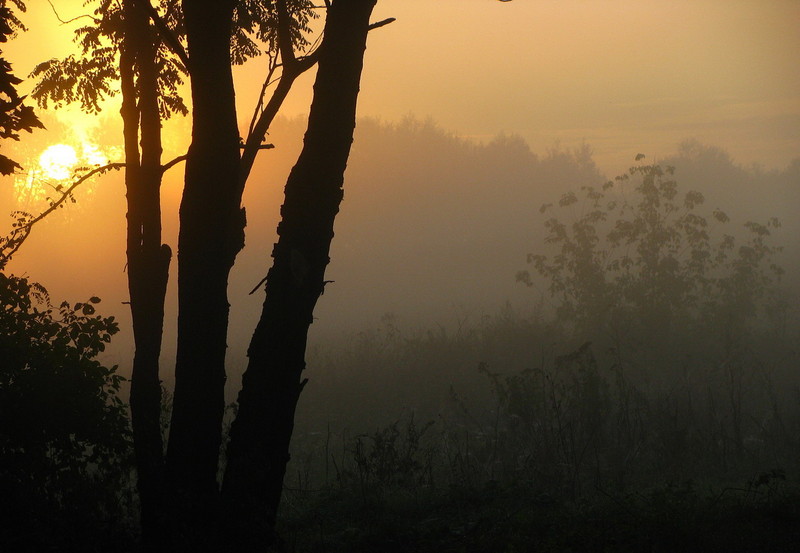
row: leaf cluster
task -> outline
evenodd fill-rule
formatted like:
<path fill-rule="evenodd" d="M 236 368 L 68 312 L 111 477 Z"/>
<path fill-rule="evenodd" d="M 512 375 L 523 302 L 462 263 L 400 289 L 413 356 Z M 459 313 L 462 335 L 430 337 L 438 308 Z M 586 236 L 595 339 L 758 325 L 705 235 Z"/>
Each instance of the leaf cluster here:
<path fill-rule="evenodd" d="M 76 102 L 88 113 L 98 113 L 102 108 L 102 103 L 106 98 L 115 96 L 119 91 L 119 60 L 120 50 L 125 47 L 125 23 L 121 4 L 113 0 L 99 0 L 90 18 L 93 23 L 76 28 L 74 42 L 80 47 L 80 54 L 73 54 L 62 59 L 53 58 L 36 65 L 30 77 L 39 79 L 31 95 L 45 110 L 51 105 L 56 108 Z M 186 115 L 188 111 L 177 89 L 182 84 L 185 70 L 180 62 L 161 39 L 155 27 L 151 25 L 148 40 L 152 41 L 156 47 L 157 84 L 159 92 L 159 107 L 162 117 L 167 118 L 175 113 Z M 162 18 L 178 38 L 183 36 L 181 7 L 177 0 L 163 0 L 157 5 Z"/>
<path fill-rule="evenodd" d="M 126 41 L 123 9 L 118 1 L 110 0 L 97 0 L 91 18 L 92 24 L 76 28 L 74 39 L 82 51 L 62 59 L 52 59 L 42 62 L 34 68 L 30 76 L 39 80 L 32 93 L 41 108 L 57 107 L 76 102 L 88 113 L 100 112 L 103 100 L 119 93 L 119 54 Z M 274 56 L 278 49 L 276 2 L 269 0 L 239 0 L 234 13 L 231 41 L 231 59 L 233 64 L 241 64 L 266 52 Z M 178 90 L 184 81 L 186 69 L 151 21 L 149 38 L 155 46 L 159 108 L 163 119 L 175 114 L 188 115 L 187 107 Z M 286 6 L 290 16 L 289 33 L 293 47 L 303 49 L 310 45 L 306 37 L 310 31 L 309 22 L 317 17 L 310 0 L 288 0 Z M 154 7 L 171 35 L 185 49 L 185 31 L 181 6 L 179 0 L 160 0 Z"/>
<path fill-rule="evenodd" d="M 8 28 L 8 32 L 2 32 L 2 37 L 0 37 L 0 42 L 6 42 L 9 37 L 13 38 L 20 31 L 27 31 L 27 29 L 11 8 L 4 5 L 2 9 L 5 11 L 3 18 L 3 29 Z M 25 13 L 27 10 L 25 3 L 21 0 L 10 0 L 10 3 L 14 5 L 18 11 Z"/>
<path fill-rule="evenodd" d="M 44 128 L 31 107 L 23 104 L 25 96 L 19 96 L 16 86 L 23 81 L 13 74 L 11 64 L 0 56 L 0 139 L 8 139 L 19 140 L 19 131 L 32 132 L 34 128 Z M 19 30 L 25 30 L 25 28 L 11 9 L 4 4 L 0 8 L 0 42 L 5 42 Z M 0 174 L 8 175 L 21 168 L 17 162 L 0 153 Z M 21 11 L 25 12 L 25 5 L 19 0 L 13 0 L 14 5 Z"/>
<path fill-rule="evenodd" d="M 231 44 L 231 57 L 232 63 L 239 65 L 251 58 L 260 56 L 264 51 L 274 55 L 278 50 L 278 18 L 275 0 L 239 0 L 234 11 Z M 289 16 L 289 35 L 292 48 L 301 51 L 305 50 L 310 44 L 307 37 L 310 32 L 310 22 L 319 17 L 315 12 L 313 2 L 309 0 L 286 0 L 286 8 Z"/>

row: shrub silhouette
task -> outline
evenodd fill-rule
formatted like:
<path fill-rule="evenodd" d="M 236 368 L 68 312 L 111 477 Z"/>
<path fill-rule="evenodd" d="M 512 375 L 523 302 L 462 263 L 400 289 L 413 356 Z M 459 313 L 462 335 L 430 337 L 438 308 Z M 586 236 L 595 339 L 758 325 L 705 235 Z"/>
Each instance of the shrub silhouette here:
<path fill-rule="evenodd" d="M 12 544 L 14 550 L 34 549 L 52 539 L 65 540 L 70 534 L 88 532 L 98 518 L 109 521 L 121 513 L 120 489 L 125 487 L 129 437 L 127 408 L 118 395 L 123 378 L 116 374 L 116 367 L 106 367 L 96 358 L 119 328 L 114 318 L 97 315 L 95 306 L 100 300 L 95 297 L 72 306 L 67 301 L 54 308 L 44 287 L 26 279 L 0 273 L 0 451 L 0 496 L 4 497 L 2 512 L 2 542 Z"/>
<path fill-rule="evenodd" d="M 714 356 L 731 358 L 754 330 L 782 318 L 787 306 L 779 300 L 774 288 L 783 272 L 774 259 L 782 249 L 771 242 L 771 231 L 781 224 L 775 217 L 765 223 L 747 222 L 738 240 L 723 227 L 730 221 L 721 209 L 702 213 L 703 195 L 695 191 L 681 192 L 674 177 L 674 168 L 655 165 L 639 165 L 599 188 L 584 186 L 579 193 L 567 192 L 557 202 L 562 212 L 572 212 L 573 221 L 554 215 L 546 221 L 547 241 L 553 252 L 528 254 L 528 262 L 547 283 L 548 291 L 557 302 L 557 321 L 579 340 L 602 338 L 635 349 L 647 349 L 662 357 L 665 351 L 706 356 L 713 351 Z M 518 272 L 517 279 L 532 287 L 537 281 L 528 270 Z M 542 214 L 553 210 L 552 203 L 541 207 Z"/>

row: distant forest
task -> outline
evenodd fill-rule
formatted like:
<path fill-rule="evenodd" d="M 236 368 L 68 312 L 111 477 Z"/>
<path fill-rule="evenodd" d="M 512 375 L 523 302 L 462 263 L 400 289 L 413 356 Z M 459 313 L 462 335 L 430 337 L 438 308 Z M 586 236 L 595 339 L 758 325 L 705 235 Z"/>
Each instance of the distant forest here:
<path fill-rule="evenodd" d="M 525 258 L 543 238 L 545 217 L 538 212 L 543 203 L 556 203 L 563 193 L 601 184 L 629 168 L 621 166 L 615 174 L 603 174 L 593 161 L 590 143 L 574 150 L 555 146 L 546 152 L 532 152 L 523 137 L 502 133 L 484 144 L 461 138 L 432 121 L 410 116 L 396 123 L 360 118 L 349 163 L 341 214 L 336 224 L 328 278 L 335 281 L 317 307 L 318 322 L 311 329 L 331 336 L 344 327 L 354 331 L 377 322 L 385 313 L 395 313 L 403 324 L 445 324 L 466 313 L 492 312 L 507 302 L 530 305 L 543 299 L 515 281 L 515 273 L 525 267 Z M 676 146 L 676 153 L 660 160 L 648 156 L 646 162 L 675 167 L 675 177 L 682 190 L 699 190 L 706 198 L 704 210 L 723 209 L 734 221 L 726 231 L 736 235 L 745 221 L 778 217 L 783 225 L 774 239 L 786 248 L 782 261 L 787 271 L 787 282 L 798 288 L 797 274 L 800 267 L 800 247 L 794 237 L 800 234 L 800 224 L 794 214 L 800 203 L 800 157 L 781 171 L 741 166 L 720 148 L 689 140 Z M 231 296 L 236 301 L 238 289 L 248 288 L 273 240 L 278 206 L 272 202 L 301 142 L 303 122 L 299 119 L 276 121 L 269 140 L 277 146 L 263 158 L 264 186 L 253 186 L 245 201 L 249 214 L 265 208 L 268 216 L 250 216 L 246 247 L 240 257 Z M 638 153 L 631 151 L 630 166 Z"/>
<path fill-rule="evenodd" d="M 318 304 L 311 330 L 312 344 L 338 342 L 343 334 L 379 327 L 381 318 L 389 314 L 400 328 L 425 328 L 438 325 L 453 328 L 465 317 L 474 321 L 499 309 L 507 302 L 519 309 L 554 309 L 543 280 L 530 289 L 515 280 L 516 273 L 527 268 L 526 257 L 542 245 L 547 217 L 539 212 L 541 205 L 557 203 L 563 193 L 602 184 L 629 169 L 623 166 L 605 175 L 594 162 L 590 143 L 574 149 L 555 146 L 543 152 L 533 152 L 521 136 L 503 133 L 484 143 L 459 137 L 431 120 L 409 116 L 397 122 L 360 118 L 347 171 L 341 216 L 337 218 L 327 278 L 332 281 Z M 795 215 L 800 202 L 800 156 L 781 170 L 742 165 L 717 146 L 687 140 L 666 158 L 653 158 L 645 148 L 630 152 L 630 166 L 638 153 L 646 154 L 645 162 L 675 167 L 675 177 L 681 189 L 701 192 L 705 198 L 701 213 L 721 209 L 732 218 L 724 232 L 744 233 L 743 223 L 777 217 L 783 225 L 774 231 L 773 242 L 785 248 L 778 260 L 786 271 L 781 284 L 790 298 L 797 298 L 800 287 L 800 222 Z M 123 215 L 121 175 L 110 174 L 90 193 L 79 193 L 77 205 L 54 215 L 34 233 L 16 263 L 57 292 L 60 279 L 70 279 L 69 289 L 78 289 L 88 278 L 97 279 L 89 293 L 104 298 L 104 309 L 124 321 L 127 295 L 122 272 Z M 267 271 L 285 180 L 302 145 L 304 118 L 277 118 L 267 140 L 276 147 L 261 154 L 243 201 L 248 213 L 245 248 L 238 256 L 229 287 L 233 328 L 252 325 L 261 304 L 248 294 Z M 124 375 L 128 370 L 131 335 L 123 328 L 108 350 Z M 250 333 L 233 331 L 229 337 L 231 372 L 238 374 Z M 177 209 L 164 210 L 164 238 L 174 246 L 177 241 Z M 70 222 L 86 215 L 108 231 L 107 241 L 95 242 L 93 232 Z M 166 205 L 177 200 L 182 181 L 180 172 L 167 174 L 164 193 Z M 65 245 L 72 241 L 93 243 L 93 248 L 77 261 Z M 174 330 L 168 323 L 164 344 L 164 360 L 174 357 Z M 113 144 L 111 128 L 104 126 L 93 139 L 100 145 Z M 188 121 L 169 122 L 171 136 L 190 133 Z M 43 135 L 33 135 L 20 146 L 31 152 Z M 44 119 L 49 128 L 69 132 L 55 121 Z M 10 186 L 1 193 L 11 202 Z M 174 309 L 174 300 L 167 301 L 167 310 Z M 171 279 L 169 297 L 175 297 Z"/>

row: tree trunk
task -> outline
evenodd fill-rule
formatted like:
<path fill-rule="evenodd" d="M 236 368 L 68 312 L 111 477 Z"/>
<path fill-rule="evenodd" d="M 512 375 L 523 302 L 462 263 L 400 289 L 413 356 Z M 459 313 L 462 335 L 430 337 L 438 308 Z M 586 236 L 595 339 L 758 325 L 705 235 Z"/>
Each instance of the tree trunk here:
<path fill-rule="evenodd" d="M 279 239 L 272 253 L 274 260 L 266 281 L 266 299 L 248 351 L 249 361 L 239 398 L 239 411 L 233 425 L 223 488 L 224 507 L 231 539 L 244 551 L 272 541 L 276 514 L 281 495 L 297 401 L 304 384 L 300 376 L 304 369 L 307 334 L 315 305 L 324 288 L 324 273 L 327 265 L 334 220 L 343 196 L 343 177 L 353 137 L 356 105 L 370 15 L 376 0 L 336 0 L 328 10 L 314 93 L 303 150 L 288 179 L 278 229 Z"/>
<path fill-rule="evenodd" d="M 233 0 L 183 0 L 188 47 L 192 98 L 192 142 L 188 153 L 184 191 L 180 209 L 180 226 L 178 250 L 178 336 L 173 411 L 167 456 L 167 475 L 171 493 L 174 546 L 187 550 L 204 549 L 215 519 L 218 488 L 216 479 L 224 408 L 225 358 L 229 305 L 227 297 L 228 276 L 236 255 L 243 245 L 244 213 L 240 207 L 242 190 L 238 180 L 239 142 L 229 50 Z"/>
<path fill-rule="evenodd" d="M 143 543 L 152 545 L 158 542 L 162 523 L 163 447 L 160 430 L 160 414 L 161 392 L 159 376 L 159 358 L 161 349 L 166 289 L 171 252 L 168 246 L 161 243 L 160 187 L 161 183 L 161 125 L 158 102 L 155 36 L 145 13 L 135 7 L 132 0 L 125 0 L 123 7 L 125 30 L 121 48 L 120 69 L 123 98 L 121 113 L 123 120 L 126 164 L 127 242 L 128 281 L 135 347 L 130 398 L 136 463 L 138 478 L 137 483 L 141 504 L 141 522 Z"/>

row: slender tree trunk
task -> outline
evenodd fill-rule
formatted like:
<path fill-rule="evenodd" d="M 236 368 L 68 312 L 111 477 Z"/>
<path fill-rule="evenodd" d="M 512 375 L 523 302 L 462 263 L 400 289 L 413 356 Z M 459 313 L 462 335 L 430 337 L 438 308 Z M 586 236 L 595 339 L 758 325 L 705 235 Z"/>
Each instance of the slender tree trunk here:
<path fill-rule="evenodd" d="M 171 252 L 168 246 L 161 243 L 160 187 L 161 183 L 161 125 L 158 102 L 155 36 L 151 30 L 146 14 L 135 7 L 134 0 L 124 0 L 123 7 L 125 29 L 120 62 L 123 99 L 121 113 L 123 119 L 126 166 L 126 194 L 128 206 L 127 250 L 128 280 L 135 346 L 130 400 L 138 480 L 137 484 L 141 503 L 141 524 L 144 544 L 150 549 L 160 540 L 162 520 L 163 448 L 160 430 L 160 414 L 161 392 L 159 376 L 159 358 L 161 349 L 166 289 Z"/>
<path fill-rule="evenodd" d="M 315 304 L 323 291 L 334 220 L 343 196 L 343 177 L 353 137 L 357 97 L 370 16 L 376 0 L 335 0 L 328 11 L 310 115 L 303 150 L 287 181 L 281 221 L 278 227 L 279 240 L 272 253 L 274 260 L 266 281 L 266 296 L 261 316 L 248 351 L 249 361 L 239 399 L 239 412 L 233 425 L 223 488 L 223 500 L 229 526 L 229 539 L 234 540 L 243 552 L 272 541 L 276 514 L 281 495 L 297 401 L 304 384 L 300 376 L 305 367 L 306 339 Z"/>
<path fill-rule="evenodd" d="M 184 194 L 181 202 L 178 253 L 178 334 L 175 390 L 167 458 L 167 474 L 173 508 L 173 545 L 185 550 L 206 548 L 208 533 L 213 531 L 218 493 L 217 474 L 224 400 L 226 338 L 229 309 L 227 294 L 228 276 L 236 255 L 243 245 L 244 213 L 240 206 L 242 190 L 238 179 L 239 141 L 229 49 L 233 0 L 184 0 L 183 5 L 188 45 L 192 98 L 192 140 L 187 159 Z"/>

